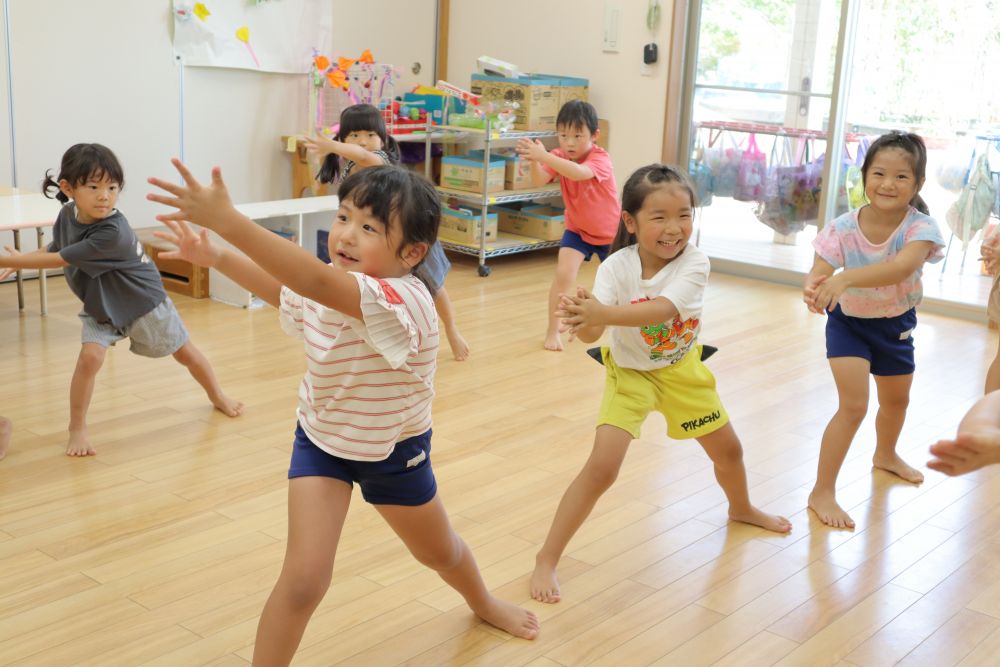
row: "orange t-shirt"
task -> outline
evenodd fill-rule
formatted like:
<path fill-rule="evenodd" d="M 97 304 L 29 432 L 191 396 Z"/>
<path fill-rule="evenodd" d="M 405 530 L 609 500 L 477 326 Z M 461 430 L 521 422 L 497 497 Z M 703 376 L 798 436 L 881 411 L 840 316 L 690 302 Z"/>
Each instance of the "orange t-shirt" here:
<path fill-rule="evenodd" d="M 594 174 L 593 178 L 575 181 L 564 177 L 547 165 L 541 165 L 546 172 L 556 177 L 559 181 L 566 208 L 565 221 L 566 229 L 579 234 L 584 241 L 593 245 L 607 245 L 612 242 L 618 230 L 620 219 L 620 208 L 612 164 L 608 153 L 596 144 L 579 164 L 589 167 Z M 555 148 L 550 153 L 564 159 L 569 159 L 561 149 Z"/>

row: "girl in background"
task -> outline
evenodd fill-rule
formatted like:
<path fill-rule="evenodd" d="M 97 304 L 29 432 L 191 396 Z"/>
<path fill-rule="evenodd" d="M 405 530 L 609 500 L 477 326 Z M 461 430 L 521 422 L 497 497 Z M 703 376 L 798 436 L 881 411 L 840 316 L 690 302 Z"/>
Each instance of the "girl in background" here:
<path fill-rule="evenodd" d="M 334 183 L 342 180 L 357 170 L 388 164 L 399 165 L 400 153 L 398 145 L 394 138 L 388 135 L 383 115 L 377 108 L 369 104 L 359 104 L 348 107 L 342 112 L 336 139 L 330 139 L 323 137 L 305 138 L 304 142 L 309 153 L 322 157 L 323 161 L 317 179 L 324 183 Z M 451 266 L 439 241 L 435 242 L 415 275 L 424 281 L 434 298 L 434 304 L 448 339 L 454 358 L 460 362 L 469 356 L 470 349 L 467 342 L 458 330 L 451 301 L 443 284 Z"/>

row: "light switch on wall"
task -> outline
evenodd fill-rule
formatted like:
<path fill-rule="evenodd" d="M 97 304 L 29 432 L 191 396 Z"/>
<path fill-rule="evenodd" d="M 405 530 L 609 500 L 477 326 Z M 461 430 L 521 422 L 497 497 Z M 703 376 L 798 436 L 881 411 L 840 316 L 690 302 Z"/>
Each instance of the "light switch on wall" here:
<path fill-rule="evenodd" d="M 622 9 L 620 3 L 616 1 L 608 0 L 605 4 L 605 11 L 603 31 L 603 41 L 602 50 L 605 52 L 619 52 L 620 36 L 620 30 L 622 14 Z"/>

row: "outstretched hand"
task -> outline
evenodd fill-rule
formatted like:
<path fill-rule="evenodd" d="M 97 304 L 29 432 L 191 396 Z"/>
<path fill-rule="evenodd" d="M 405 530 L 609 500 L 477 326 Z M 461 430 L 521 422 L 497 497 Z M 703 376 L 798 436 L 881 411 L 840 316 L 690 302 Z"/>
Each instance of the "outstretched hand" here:
<path fill-rule="evenodd" d="M 516 150 L 519 157 L 529 160 L 538 161 L 548 152 L 542 142 L 536 139 L 523 138 L 517 141 Z"/>
<path fill-rule="evenodd" d="M 18 269 L 6 267 L 4 268 L 0 268 L 0 280 L 3 280 L 16 273 Z M 21 255 L 21 252 L 11 246 L 4 246 L 7 256 L 12 257 Z M 0 264 L 3 264 L 3 258 L 0 258 Z"/>
<path fill-rule="evenodd" d="M 1000 234 L 995 233 L 982 243 L 980 259 L 984 262 L 987 270 L 990 274 L 995 276 L 1000 268 L 1000 252 L 998 248 L 1000 245 Z"/>
<path fill-rule="evenodd" d="M 561 294 L 555 315 L 560 321 L 559 333 L 568 333 L 570 341 L 574 338 L 579 330 L 584 327 L 599 326 L 603 323 L 600 319 L 600 313 L 603 306 L 589 291 L 582 287 L 577 287 L 576 294 Z"/>
<path fill-rule="evenodd" d="M 809 274 L 804 287 L 803 297 L 803 301 L 812 313 L 822 314 L 822 309 L 816 309 L 815 304 L 818 287 L 827 280 L 830 276 L 822 275 Z"/>
<path fill-rule="evenodd" d="M 301 139 L 306 148 L 308 154 L 322 158 L 329 154 L 334 153 L 337 146 L 337 142 L 321 136 L 315 137 L 302 137 Z"/>
<path fill-rule="evenodd" d="M 1000 429 L 987 429 L 981 432 L 960 434 L 953 440 L 941 440 L 930 447 L 930 451 L 935 457 L 927 463 L 929 468 L 951 476 L 964 474 L 991 464 L 1000 463 Z"/>
<path fill-rule="evenodd" d="M 154 235 L 175 245 L 176 249 L 159 253 L 160 256 L 166 259 L 181 259 L 203 267 L 215 267 L 222 255 L 222 249 L 212 244 L 208 236 L 208 230 L 203 228 L 197 234 L 187 221 L 164 220 L 164 224 L 169 228 L 171 232 L 154 231 Z"/>
<path fill-rule="evenodd" d="M 152 177 L 148 179 L 148 183 L 174 196 L 170 197 L 160 194 L 148 194 L 146 199 L 178 209 L 172 213 L 157 215 L 156 219 L 162 222 L 186 220 L 203 227 L 217 230 L 224 222 L 226 214 L 234 210 L 219 167 L 213 167 L 210 184 L 202 185 L 181 161 L 175 158 L 171 161 L 183 180 L 184 186 Z"/>

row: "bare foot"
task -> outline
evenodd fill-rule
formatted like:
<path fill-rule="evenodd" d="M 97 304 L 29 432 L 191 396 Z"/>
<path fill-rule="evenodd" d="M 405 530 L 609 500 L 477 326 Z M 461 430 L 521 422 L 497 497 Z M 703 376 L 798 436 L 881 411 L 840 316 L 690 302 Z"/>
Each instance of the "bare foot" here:
<path fill-rule="evenodd" d="M 564 350 L 561 338 L 558 332 L 550 332 L 545 335 L 544 348 L 551 351 L 560 351 Z"/>
<path fill-rule="evenodd" d="M 885 470 L 896 475 L 906 481 L 915 484 L 921 484 L 924 480 L 924 475 L 918 470 L 914 468 L 901 459 L 895 452 L 889 457 L 873 457 L 873 467 Z"/>
<path fill-rule="evenodd" d="M 729 515 L 730 520 L 755 525 L 774 532 L 781 533 L 789 533 L 792 529 L 792 524 L 788 519 L 782 516 L 769 514 L 751 506 L 748 511 L 740 512 L 735 512 L 731 509 Z"/>
<path fill-rule="evenodd" d="M 79 431 L 70 431 L 70 436 L 65 455 L 77 457 L 90 456 L 96 455 L 96 451 L 89 441 L 86 430 Z"/>
<path fill-rule="evenodd" d="M 824 524 L 836 528 L 853 530 L 855 527 L 855 523 L 850 517 L 839 505 L 832 494 L 821 494 L 814 491 L 810 494 L 808 501 L 808 506 Z"/>
<path fill-rule="evenodd" d="M 211 400 L 215 408 L 224 414 L 230 417 L 236 417 L 242 414 L 244 406 L 243 402 L 231 399 L 221 394 Z"/>
<path fill-rule="evenodd" d="M 469 345 L 456 328 L 452 327 L 446 331 L 447 338 L 455 360 L 459 361 L 463 361 L 468 358 L 470 351 Z"/>
<path fill-rule="evenodd" d="M 536 615 L 532 612 L 495 597 L 491 596 L 489 600 L 482 608 L 473 610 L 478 616 L 488 623 L 514 636 L 530 640 L 534 639 L 538 634 L 540 626 Z"/>
<path fill-rule="evenodd" d="M 530 582 L 530 594 L 531 598 L 542 602 L 551 604 L 558 603 L 561 599 L 559 583 L 556 576 L 555 567 L 543 564 L 536 560 L 536 566 L 532 574 Z"/>
<path fill-rule="evenodd" d="M 12 424 L 9 419 L 0 416 L 0 461 L 6 456 L 10 443 L 12 431 Z"/>

